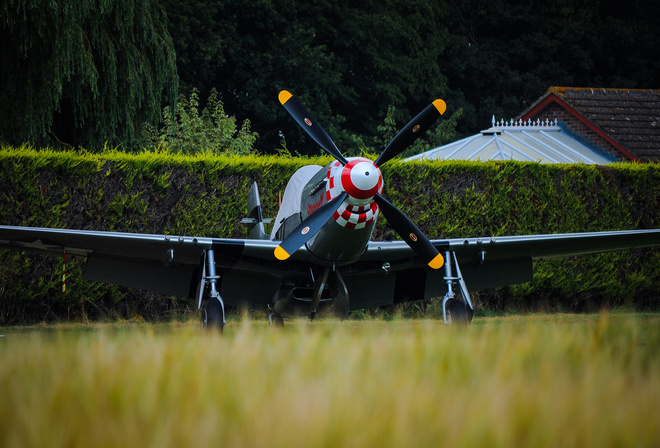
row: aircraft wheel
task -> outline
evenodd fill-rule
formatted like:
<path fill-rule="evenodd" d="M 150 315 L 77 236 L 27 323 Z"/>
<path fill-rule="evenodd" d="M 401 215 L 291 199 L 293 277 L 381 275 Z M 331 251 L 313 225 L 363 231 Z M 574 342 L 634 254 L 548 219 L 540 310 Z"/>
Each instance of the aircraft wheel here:
<path fill-rule="evenodd" d="M 272 311 L 269 315 L 269 322 L 271 326 L 279 327 L 283 327 L 284 323 L 282 316 Z"/>
<path fill-rule="evenodd" d="M 454 299 L 449 299 L 446 304 L 446 310 L 448 317 L 448 322 L 453 325 L 462 326 L 467 326 L 469 322 L 468 311 L 466 306 L 463 301 L 458 300 Z"/>
<path fill-rule="evenodd" d="M 470 324 L 474 316 L 475 311 L 466 306 L 467 318 L 467 323 Z"/>
<path fill-rule="evenodd" d="M 212 297 L 204 302 L 201 309 L 201 325 L 202 331 L 211 330 L 216 330 L 223 332 L 224 323 L 222 306 L 218 300 Z"/>

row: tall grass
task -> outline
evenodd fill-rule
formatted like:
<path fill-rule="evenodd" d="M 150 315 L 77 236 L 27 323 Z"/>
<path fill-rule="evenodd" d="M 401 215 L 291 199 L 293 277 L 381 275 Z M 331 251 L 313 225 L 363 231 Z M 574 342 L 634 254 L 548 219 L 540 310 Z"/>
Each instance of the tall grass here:
<path fill-rule="evenodd" d="M 427 320 L 289 322 L 282 331 L 248 319 L 227 325 L 225 335 L 201 335 L 194 323 L 157 327 L 143 325 L 95 326 L 89 329 L 68 326 L 43 329 L 2 328 L 0 342 L 0 447 L 122 446 L 282 446 L 326 447 L 345 446 L 659 446 L 660 426 L 657 415 L 660 396 L 660 315 L 605 315 L 562 315 L 477 319 L 466 332 Z"/>

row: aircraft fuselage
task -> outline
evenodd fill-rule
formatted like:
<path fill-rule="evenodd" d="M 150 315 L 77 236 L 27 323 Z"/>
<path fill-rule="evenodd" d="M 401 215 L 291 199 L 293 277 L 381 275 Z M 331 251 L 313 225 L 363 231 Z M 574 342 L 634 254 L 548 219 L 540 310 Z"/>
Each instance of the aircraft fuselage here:
<path fill-rule="evenodd" d="M 339 194 L 346 191 L 349 195 L 340 207 L 315 236 L 306 243 L 306 248 L 319 265 L 344 265 L 357 261 L 365 250 L 373 232 L 378 215 L 378 208 L 374 201 L 370 191 L 382 192 L 382 177 L 379 171 L 370 160 L 362 158 L 349 158 L 348 169 L 336 161 L 320 169 L 307 183 L 302 189 L 301 200 L 300 223 L 306 219 Z M 364 187 L 372 187 L 367 190 L 361 190 L 350 183 L 351 168 L 363 163 L 357 169 L 363 168 L 362 172 L 352 176 L 358 183 L 360 174 L 364 177 L 374 176 L 375 180 L 368 179 L 359 186 Z M 293 226 L 289 225 L 288 230 L 292 230 Z M 282 237 L 287 235 L 286 229 Z M 294 216 L 294 222 L 298 221 Z"/>

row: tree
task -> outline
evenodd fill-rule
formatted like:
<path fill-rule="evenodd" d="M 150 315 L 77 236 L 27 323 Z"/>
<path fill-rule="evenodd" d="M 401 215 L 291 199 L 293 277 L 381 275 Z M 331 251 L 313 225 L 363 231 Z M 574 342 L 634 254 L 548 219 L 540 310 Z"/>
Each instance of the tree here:
<path fill-rule="evenodd" d="M 471 133 L 489 126 L 492 114 L 499 118 L 513 118 L 530 106 L 551 86 L 630 88 L 655 88 L 660 77 L 660 60 L 657 56 L 657 49 L 660 44 L 660 33 L 656 23 L 660 8 L 660 3 L 641 0 L 630 0 L 624 5 L 614 0 L 597 0 L 578 2 L 571 0 L 518 2 L 510 0 L 450 0 L 451 10 L 448 16 L 453 42 L 445 60 L 441 61 L 441 70 L 447 77 L 451 91 L 448 104 L 455 102 L 466 110 L 466 116 L 459 127 L 461 132 Z"/>
<path fill-rule="evenodd" d="M 285 88 L 297 95 L 347 155 L 366 146 L 378 152 L 379 144 L 375 137 L 391 106 L 396 124 L 405 123 L 436 97 L 446 99 L 449 116 L 463 110 L 456 128 L 460 137 L 490 126 L 491 117 L 512 118 L 527 108 L 552 85 L 639 88 L 655 88 L 660 75 L 660 59 L 656 56 L 660 41 L 660 29 L 656 24 L 660 3 L 641 0 L 629 0 L 623 8 L 616 0 L 571 1 L 455 0 L 382 1 L 321 0 L 313 2 L 290 0 L 235 0 L 207 5 L 201 0 L 186 2 L 165 0 L 177 52 L 185 56 L 178 63 L 183 86 L 197 86 L 203 96 L 216 87 L 228 113 L 242 120 L 250 118 L 253 129 L 261 135 L 257 146 L 264 152 L 273 150 L 284 136 L 287 148 L 300 153 L 320 151 L 277 103 L 277 91 Z"/>
<path fill-rule="evenodd" d="M 436 22 L 441 13 L 432 1 L 413 8 L 392 0 L 377 3 L 342 1 L 301 2 L 294 0 L 238 0 L 227 2 L 206 11 L 215 15 L 212 21 L 203 17 L 193 1 L 190 11 L 196 19 L 182 19 L 189 13 L 183 3 L 167 0 L 165 6 L 171 19 L 176 21 L 170 29 L 178 52 L 199 46 L 194 40 L 207 33 L 197 30 L 192 34 L 187 23 L 212 23 L 214 34 L 222 36 L 222 44 L 212 41 L 213 59 L 219 62 L 214 75 L 209 77 L 206 63 L 200 63 L 199 69 L 184 71 L 180 64 L 182 84 L 197 85 L 202 93 L 212 87 L 217 89 L 228 113 L 240 119 L 250 118 L 254 130 L 261 136 L 258 145 L 263 152 L 272 151 L 285 138 L 287 147 L 299 153 L 316 153 L 320 150 L 299 128 L 276 101 L 279 90 L 286 89 L 298 96 L 345 153 L 359 152 L 359 146 L 375 146 L 374 136 L 390 105 L 396 106 L 397 121 L 405 121 L 447 90 L 445 80 L 435 61 L 442 53 L 446 28 Z M 202 78 L 188 78 L 194 71 L 210 83 L 203 88 L 195 83 Z"/>
<path fill-rule="evenodd" d="M 173 42 L 176 53 L 179 82 L 179 90 L 180 94 L 186 94 L 195 88 L 199 91 L 201 98 L 206 98 L 215 82 L 216 71 L 225 64 L 224 55 L 227 51 L 225 38 L 227 34 L 224 28 L 225 22 L 219 19 L 219 13 L 222 2 L 215 2 L 204 0 L 159 0 L 167 13 L 169 33 L 174 37 Z"/>
<path fill-rule="evenodd" d="M 60 144 L 74 146 L 84 146 L 90 149 L 103 147 L 106 142 L 111 146 L 122 145 L 129 150 L 138 148 L 143 123 L 158 124 L 163 100 L 175 101 L 177 92 L 176 61 L 172 41 L 167 31 L 165 13 L 155 0 L 127 0 L 119 3 L 108 0 L 52 0 L 48 2 L 32 2 L 25 0 L 5 0 L 1 7 L 0 38 L 3 42 L 0 55 L 0 141 L 16 145 L 26 142 L 36 145 Z"/>

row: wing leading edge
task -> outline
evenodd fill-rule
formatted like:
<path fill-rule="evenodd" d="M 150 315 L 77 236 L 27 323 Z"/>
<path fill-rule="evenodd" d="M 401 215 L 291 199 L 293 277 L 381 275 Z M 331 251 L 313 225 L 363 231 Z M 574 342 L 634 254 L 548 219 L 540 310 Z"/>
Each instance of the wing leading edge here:
<path fill-rule="evenodd" d="M 596 232 L 534 235 L 506 236 L 439 240 L 431 241 L 441 253 L 448 250 L 455 253 L 461 263 L 476 259 L 480 261 L 503 261 L 521 258 L 544 259 L 566 257 L 637 248 L 650 248 L 660 246 L 660 229 L 651 229 L 647 230 L 616 231 Z M 402 240 L 391 242 L 370 242 L 366 252 L 362 257 L 361 261 L 381 261 L 414 260 L 415 254 Z"/>
<path fill-rule="evenodd" d="M 476 256 L 481 260 L 482 252 L 485 260 L 493 261 L 528 257 L 534 259 L 544 259 L 583 255 L 605 252 L 638 248 L 647 248 L 660 246 L 660 229 L 615 231 L 580 233 L 533 235 L 511 236 L 449 240 L 450 250 L 456 252 L 460 260 Z"/>
<path fill-rule="evenodd" d="M 86 258 L 85 279 L 180 296 L 193 297 L 199 278 L 203 253 L 212 248 L 215 252 L 218 264 L 229 270 L 241 271 L 241 275 L 256 277 L 269 269 L 248 262 L 241 264 L 241 260 L 266 260 L 276 262 L 273 252 L 278 243 L 265 240 L 251 240 L 204 238 L 183 236 L 141 234 L 61 229 L 0 226 L 0 247 L 52 255 L 61 255 L 65 250 L 68 258 Z M 293 259 L 305 258 L 306 251 L 301 249 Z"/>
<path fill-rule="evenodd" d="M 510 236 L 439 240 L 431 240 L 438 251 L 447 257 L 456 258 L 467 286 L 472 291 L 532 281 L 532 261 L 536 260 L 575 256 L 638 248 L 650 248 L 660 246 L 660 229 L 643 230 L 558 234 Z M 422 269 L 423 264 L 403 240 L 392 242 L 371 242 L 360 261 L 373 263 L 374 267 L 369 273 L 374 276 L 385 278 L 377 272 L 382 264 L 382 269 L 395 274 Z M 446 272 L 431 273 L 427 272 L 425 298 L 441 291 L 435 289 L 435 284 L 444 285 Z"/>
<path fill-rule="evenodd" d="M 165 264 L 173 262 L 184 264 L 197 265 L 202 251 L 213 248 L 221 254 L 234 257 L 244 256 L 270 260 L 275 260 L 273 253 L 279 243 L 270 240 L 230 239 L 166 235 L 60 229 L 5 226 L 0 226 L 0 247 L 55 255 L 61 254 L 65 248 L 67 255 L 85 257 L 90 255 L 141 260 L 161 261 Z M 306 259 L 307 251 L 303 248 L 296 253 L 295 259 Z"/>

